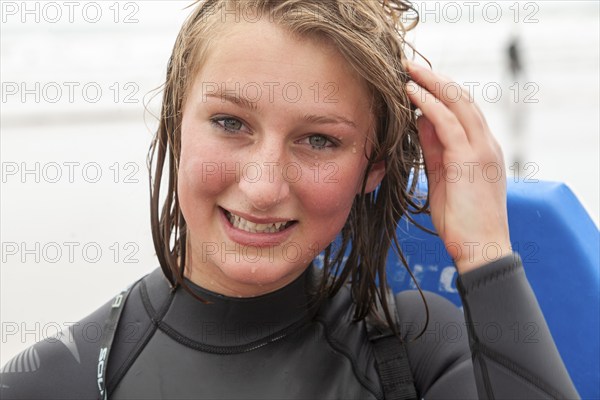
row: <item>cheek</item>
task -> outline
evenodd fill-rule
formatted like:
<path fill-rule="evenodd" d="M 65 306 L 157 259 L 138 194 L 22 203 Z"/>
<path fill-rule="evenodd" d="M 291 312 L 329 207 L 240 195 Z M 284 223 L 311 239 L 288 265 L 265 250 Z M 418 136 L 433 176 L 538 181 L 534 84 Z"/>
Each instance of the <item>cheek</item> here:
<path fill-rule="evenodd" d="M 203 203 L 208 203 L 213 198 L 223 191 L 227 184 L 221 173 L 221 165 L 225 160 L 225 154 L 222 154 L 218 147 L 212 146 L 208 143 L 200 143 L 190 140 L 186 140 L 186 135 L 182 134 L 182 148 L 178 173 L 178 196 L 182 211 L 187 221 L 190 222 L 204 212 L 208 212 L 210 210 L 202 208 Z"/>
<path fill-rule="evenodd" d="M 310 214 L 314 216 L 314 222 L 319 223 L 321 228 L 329 231 L 329 235 L 336 235 L 345 223 L 357 192 L 360 188 L 364 166 L 357 157 L 351 157 L 345 162 L 327 163 L 317 171 L 310 169 L 311 175 L 304 183 L 304 190 L 299 195 Z"/>
<path fill-rule="evenodd" d="M 354 198 L 359 191 L 362 183 L 364 171 L 367 163 L 366 158 L 354 154 L 341 158 L 334 162 L 325 163 L 320 172 L 320 179 L 314 182 L 319 185 L 319 190 L 329 202 L 337 202 L 340 207 L 350 207 Z"/>

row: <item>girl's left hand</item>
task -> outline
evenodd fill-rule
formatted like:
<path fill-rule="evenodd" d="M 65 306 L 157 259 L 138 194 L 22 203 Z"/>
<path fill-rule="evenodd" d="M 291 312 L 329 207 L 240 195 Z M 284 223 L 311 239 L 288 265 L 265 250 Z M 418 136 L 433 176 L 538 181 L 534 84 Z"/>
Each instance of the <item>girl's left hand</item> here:
<path fill-rule="evenodd" d="M 407 85 L 408 95 L 413 104 L 421 110 L 422 115 L 416 120 L 425 161 L 432 221 L 455 264 L 460 274 L 481 266 L 500 257 L 511 253 L 506 204 L 506 178 L 502 152 L 499 145 L 491 133 L 484 117 L 465 89 L 459 85 L 411 61 L 406 61 L 406 67 L 413 81 Z"/>

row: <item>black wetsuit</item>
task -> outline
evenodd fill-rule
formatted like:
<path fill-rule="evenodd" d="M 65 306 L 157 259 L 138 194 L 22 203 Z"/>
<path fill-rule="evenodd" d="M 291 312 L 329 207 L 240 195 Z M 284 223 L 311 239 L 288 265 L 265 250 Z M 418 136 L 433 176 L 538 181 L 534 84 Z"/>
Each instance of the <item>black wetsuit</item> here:
<path fill-rule="evenodd" d="M 352 322 L 353 306 L 348 289 L 344 289 L 312 314 L 307 306 L 314 273 L 311 269 L 285 288 L 256 298 L 228 298 L 192 285 L 193 289 L 212 304 L 202 304 L 183 289 L 172 291 L 158 268 L 134 286 L 125 305 L 108 363 L 107 386 L 110 399 L 285 399 L 382 399 L 382 389 L 364 322 Z M 451 303 L 433 293 L 427 295 L 430 313 L 429 327 L 421 338 L 407 344 L 409 361 L 419 396 L 426 398 L 574 398 L 578 396 L 559 355 L 518 258 L 510 256 L 461 276 L 458 283 L 464 306 L 464 314 Z M 107 304 L 71 328 L 70 334 L 58 339 L 41 341 L 6 363 L 0 376 L 0 399 L 97 399 L 99 345 L 97 328 L 104 326 L 111 305 Z M 423 304 L 417 292 L 401 292 L 396 298 L 402 332 L 413 337 L 423 326 L 425 316 Z M 528 336 L 514 334 L 515 324 L 531 324 L 535 329 Z"/>

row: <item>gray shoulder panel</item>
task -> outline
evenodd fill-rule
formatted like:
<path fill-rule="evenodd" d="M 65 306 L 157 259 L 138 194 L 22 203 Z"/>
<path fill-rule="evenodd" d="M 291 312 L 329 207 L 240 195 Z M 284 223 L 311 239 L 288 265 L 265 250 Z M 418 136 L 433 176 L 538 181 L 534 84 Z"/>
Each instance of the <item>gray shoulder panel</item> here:
<path fill-rule="evenodd" d="M 61 332 L 57 336 L 47 338 L 26 349 L 7 363 L 0 374 L 0 396 L 3 400 L 14 399 L 81 399 L 96 399 L 97 395 L 96 386 L 96 371 L 100 337 L 104 321 L 109 312 L 110 301 L 84 319 Z"/>

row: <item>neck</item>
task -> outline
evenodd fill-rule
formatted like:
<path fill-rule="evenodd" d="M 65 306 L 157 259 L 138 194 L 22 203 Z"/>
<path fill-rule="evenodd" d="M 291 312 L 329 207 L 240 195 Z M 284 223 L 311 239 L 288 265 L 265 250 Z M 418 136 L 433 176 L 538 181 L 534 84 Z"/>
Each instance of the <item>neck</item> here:
<path fill-rule="evenodd" d="M 315 283 L 313 267 L 310 267 L 295 280 L 278 290 L 254 297 L 237 298 L 210 291 L 189 280 L 186 282 L 193 293 L 208 302 L 204 304 L 185 290 L 178 289 L 164 318 L 164 322 L 185 337 L 208 346 L 251 346 L 287 331 L 290 327 L 294 327 L 304 323 L 311 315 L 312 294 Z"/>

